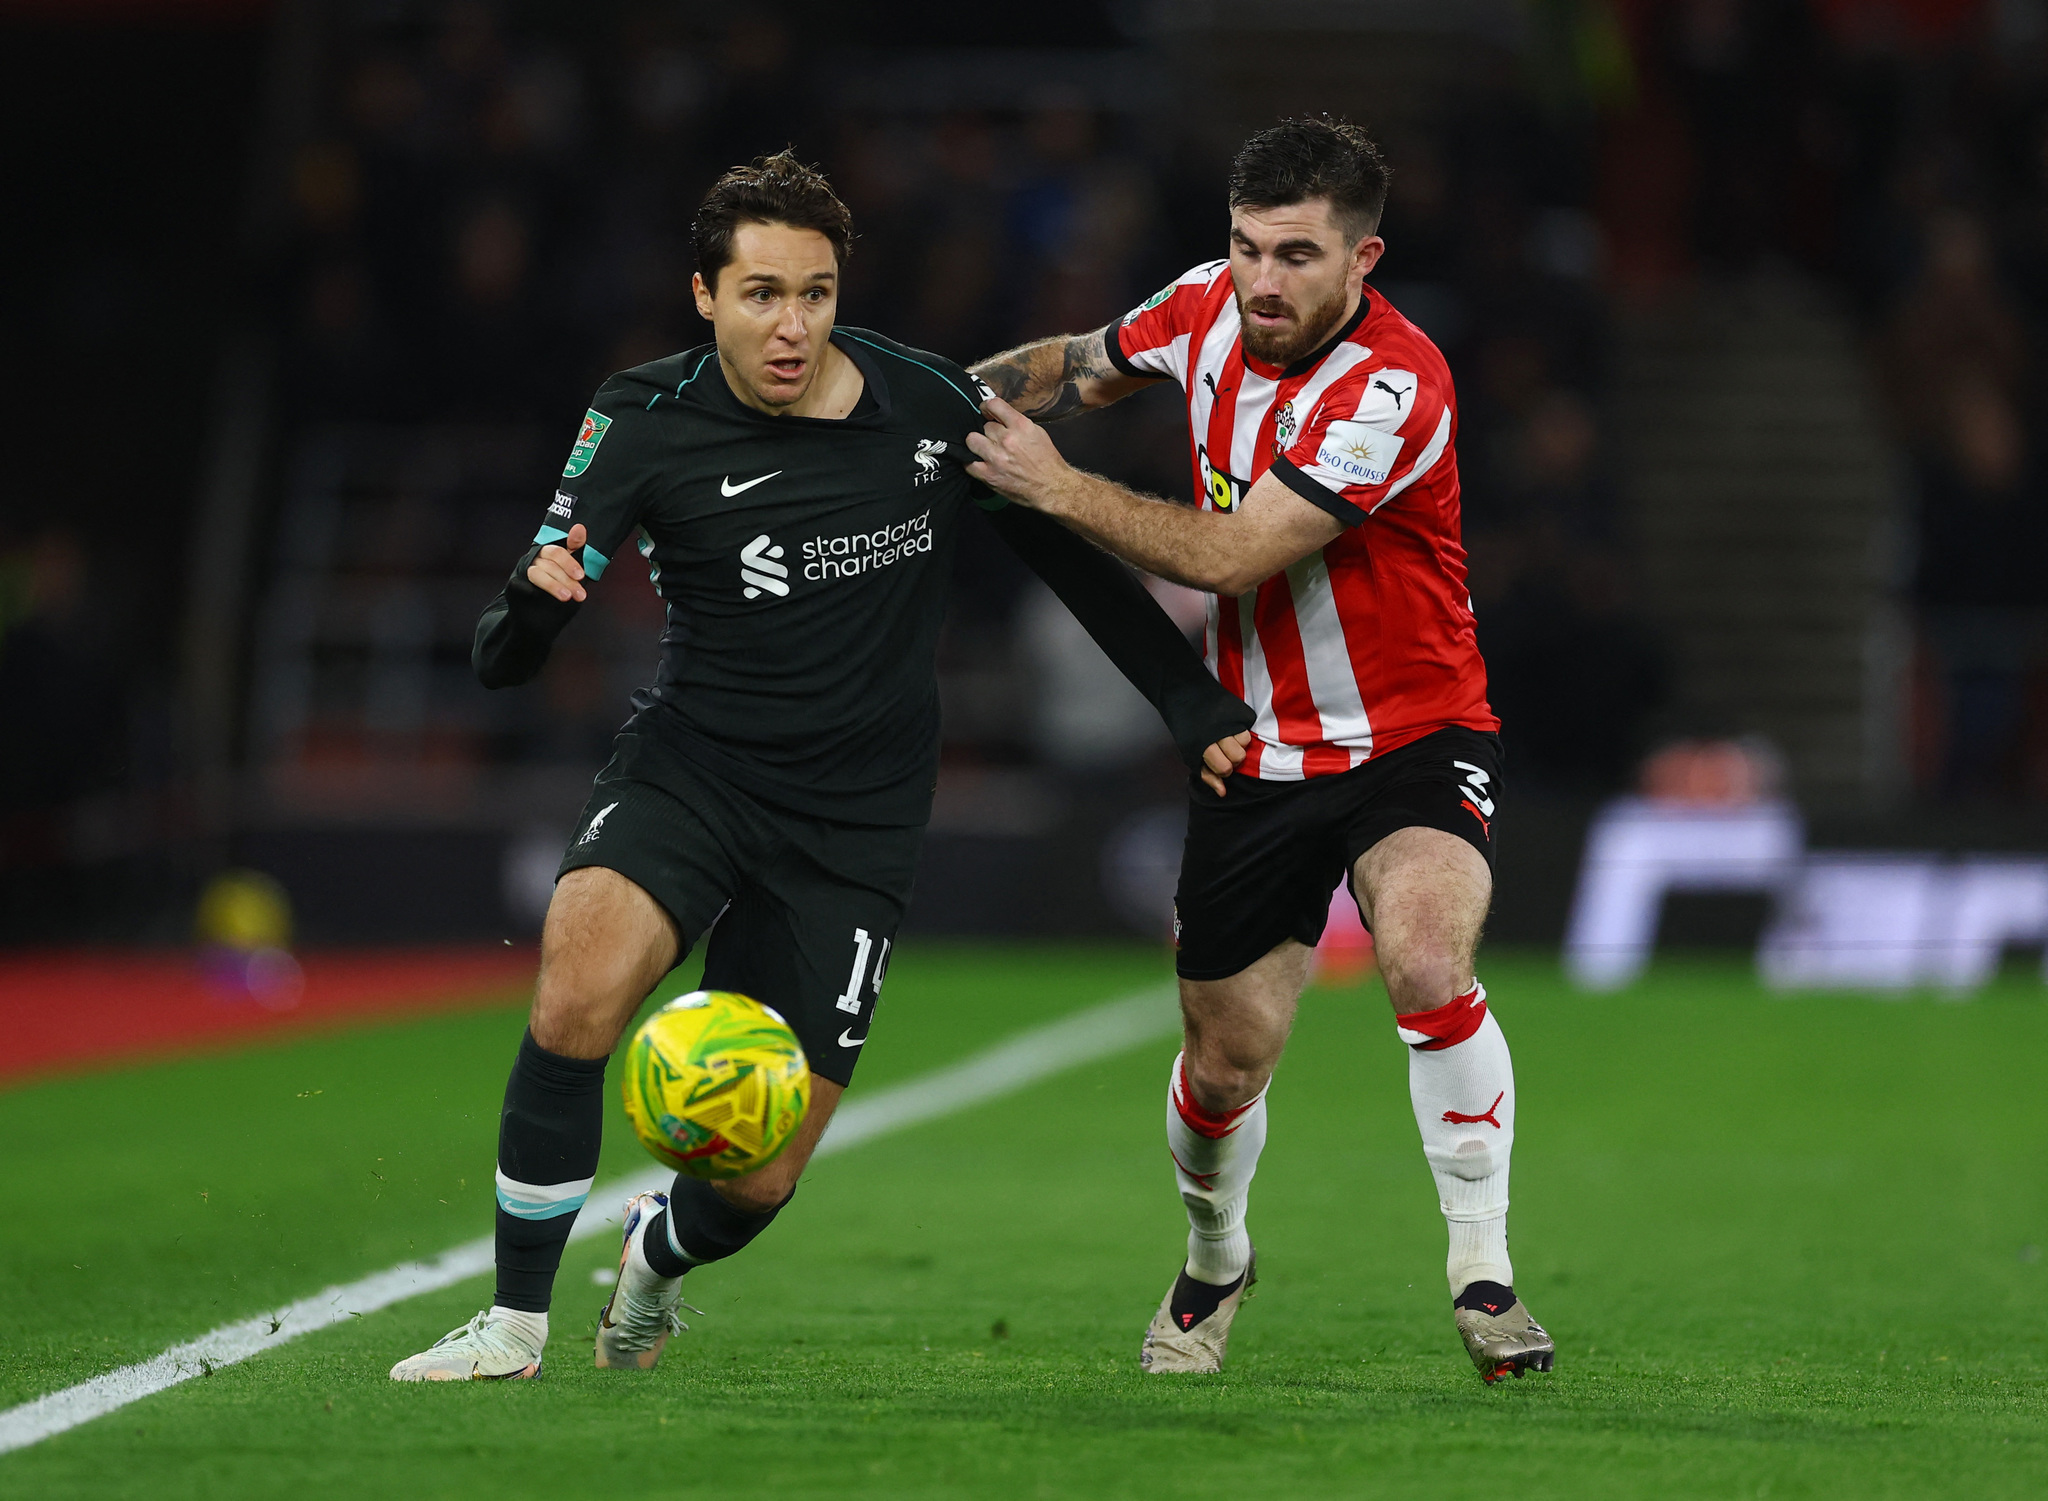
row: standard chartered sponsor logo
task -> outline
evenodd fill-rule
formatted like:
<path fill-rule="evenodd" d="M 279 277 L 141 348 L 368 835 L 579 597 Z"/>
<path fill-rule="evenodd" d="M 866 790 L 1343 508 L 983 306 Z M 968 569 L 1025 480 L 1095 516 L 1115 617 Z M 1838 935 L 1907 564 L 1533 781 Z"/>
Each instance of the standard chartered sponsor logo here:
<path fill-rule="evenodd" d="M 768 534 L 762 534 L 746 545 L 740 554 L 741 578 L 746 587 L 742 593 L 747 600 L 755 599 L 765 592 L 781 597 L 789 594 L 788 566 L 774 560 L 783 557 L 783 547 L 772 545 Z"/>
<path fill-rule="evenodd" d="M 908 520 L 866 532 L 828 538 L 820 536 L 804 542 L 801 550 L 804 560 L 803 578 L 813 580 L 856 577 L 891 565 L 914 554 L 931 552 L 934 538 L 929 528 L 930 510 Z"/>

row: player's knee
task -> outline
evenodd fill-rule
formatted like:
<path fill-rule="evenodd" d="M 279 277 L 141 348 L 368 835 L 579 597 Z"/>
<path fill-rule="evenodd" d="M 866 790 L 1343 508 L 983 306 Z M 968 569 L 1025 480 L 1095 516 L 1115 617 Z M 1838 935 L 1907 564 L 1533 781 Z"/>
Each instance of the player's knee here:
<path fill-rule="evenodd" d="M 1469 957 L 1452 944 L 1436 939 L 1425 939 L 1379 944 L 1376 957 L 1396 1013 L 1406 1014 L 1431 1010 L 1449 1003 L 1471 985 L 1472 973 Z"/>
<path fill-rule="evenodd" d="M 602 1010 L 588 1002 L 559 993 L 550 997 L 538 991 L 529 1018 L 529 1030 L 537 1044 L 548 1051 L 572 1057 L 594 1057 L 608 1054 L 616 1038 L 607 1038 L 608 1029 Z"/>
<path fill-rule="evenodd" d="M 1247 1103 L 1266 1087 L 1289 1035 L 1286 1019 L 1265 1016 L 1247 1008 L 1227 1018 L 1184 1014 L 1183 1069 L 1198 1102 L 1207 1110 L 1228 1111 Z"/>
<path fill-rule="evenodd" d="M 800 1171 L 779 1160 L 764 1168 L 738 1178 L 716 1181 L 713 1186 L 721 1198 L 743 1213 L 764 1214 L 778 1208 L 792 1196 Z"/>
<path fill-rule="evenodd" d="M 1234 1049 L 1216 1045 L 1204 1046 L 1192 1038 L 1184 1051 L 1183 1068 L 1198 1103 L 1205 1109 L 1217 1112 L 1232 1111 L 1254 1099 L 1270 1080 L 1274 1060 L 1255 1048 Z"/>
<path fill-rule="evenodd" d="M 633 977 L 579 961 L 575 954 L 544 954 L 530 1015 L 529 1028 L 539 1046 L 571 1056 L 590 1057 L 607 1055 L 644 994 Z"/>

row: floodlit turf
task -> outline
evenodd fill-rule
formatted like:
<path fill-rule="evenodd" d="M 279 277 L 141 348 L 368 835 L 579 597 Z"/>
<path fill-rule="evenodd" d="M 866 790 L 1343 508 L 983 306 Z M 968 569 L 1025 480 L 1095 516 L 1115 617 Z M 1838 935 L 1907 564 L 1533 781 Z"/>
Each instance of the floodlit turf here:
<path fill-rule="evenodd" d="M 2048 1008 L 2038 981 L 2013 978 L 1969 1004 L 1762 995 L 1736 960 L 1669 961 L 1622 997 L 1574 996 L 1546 957 L 1493 954 L 1481 969 L 1516 1052 L 1521 1096 L 1514 1215 L 1519 1287 L 1560 1342 L 1557 1372 L 1487 1390 L 1456 1348 L 1441 1277 L 1442 1231 L 1406 1104 L 1404 1059 L 1376 990 L 1312 991 L 1272 1101 L 1272 1140 L 1254 1204 L 1262 1274 L 1223 1378 L 1144 1378 L 1136 1339 L 1177 1263 L 1181 1221 L 1159 1139 L 1169 1042 L 1078 1069 L 998 1102 L 820 1163 L 776 1228 L 741 1259 L 692 1275 L 687 1294 L 708 1313 L 650 1377 L 590 1370 L 591 1271 L 616 1256 L 601 1240 L 570 1249 L 543 1382 L 395 1388 L 383 1372 L 488 1300 L 482 1280 L 404 1304 L 177 1388 L 0 1462 L 0 1495 L 716 1496 L 1635 1497 L 2037 1496 L 2048 1473 L 2048 1361 L 2042 1357 Z M 492 1114 L 519 1023 L 506 1009 L 27 1087 L 0 1096 L 0 1406 L 51 1390 L 322 1285 L 475 1236 L 488 1226 Z M 862 1082 L 902 1079 L 1027 1025 L 1163 977 L 1163 959 L 1145 952 L 924 947 L 901 954 Z M 615 1109 L 606 1172 L 638 1166 Z"/>

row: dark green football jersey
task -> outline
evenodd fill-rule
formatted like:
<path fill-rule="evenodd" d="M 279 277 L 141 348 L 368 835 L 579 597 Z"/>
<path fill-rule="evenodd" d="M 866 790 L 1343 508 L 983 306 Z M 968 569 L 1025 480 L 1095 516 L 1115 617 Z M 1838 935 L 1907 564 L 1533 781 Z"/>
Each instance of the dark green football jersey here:
<path fill-rule="evenodd" d="M 666 608 L 661 660 L 646 717 L 707 768 L 786 806 L 851 822 L 898 824 L 924 821 L 935 777 L 939 711 L 933 662 L 956 541 L 969 507 L 1005 504 L 967 477 L 965 435 L 982 424 L 979 383 L 959 366 L 861 329 L 840 327 L 831 338 L 865 376 L 863 397 L 843 420 L 764 415 L 733 396 L 711 344 L 625 372 L 605 382 L 587 414 L 536 542 L 560 541 L 577 522 L 588 529 L 583 561 L 593 581 L 616 565 L 636 534 Z"/>

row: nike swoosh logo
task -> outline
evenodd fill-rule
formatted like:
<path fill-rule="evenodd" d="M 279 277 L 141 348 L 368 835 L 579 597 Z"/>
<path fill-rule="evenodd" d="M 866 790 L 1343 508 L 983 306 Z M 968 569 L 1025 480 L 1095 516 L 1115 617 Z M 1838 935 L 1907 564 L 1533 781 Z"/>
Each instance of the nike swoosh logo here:
<path fill-rule="evenodd" d="M 838 1040 L 841 1047 L 860 1047 L 867 1039 L 866 1035 L 859 1038 L 852 1037 L 850 1028 L 841 1032 Z"/>
<path fill-rule="evenodd" d="M 721 494 L 728 498 L 739 494 L 782 473 L 784 471 L 774 471 L 767 475 L 735 485 L 731 481 L 729 475 L 721 480 Z"/>

